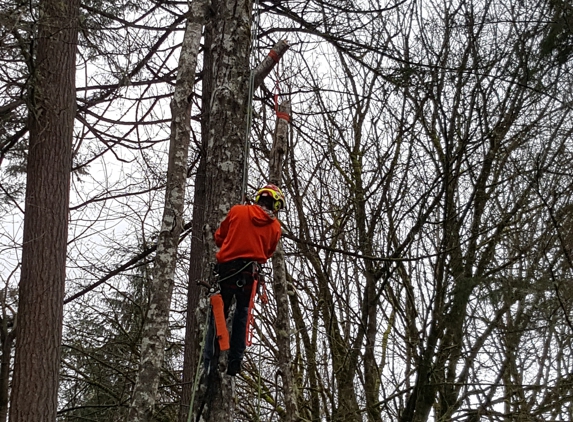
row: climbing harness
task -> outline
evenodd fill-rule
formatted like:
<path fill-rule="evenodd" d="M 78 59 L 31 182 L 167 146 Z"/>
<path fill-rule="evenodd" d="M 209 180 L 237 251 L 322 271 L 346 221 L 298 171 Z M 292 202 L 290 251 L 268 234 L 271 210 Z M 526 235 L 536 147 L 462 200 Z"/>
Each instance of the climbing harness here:
<path fill-rule="evenodd" d="M 252 336 L 254 325 L 253 311 L 255 299 L 258 291 L 262 303 L 267 304 L 268 298 L 263 276 L 261 274 L 262 266 L 255 261 L 245 260 L 236 260 L 229 263 L 217 264 L 213 265 L 212 273 L 214 277 L 211 283 L 205 282 L 199 282 L 198 284 L 208 289 L 209 301 L 211 305 L 211 311 L 210 315 L 213 319 L 215 331 L 215 335 L 220 351 L 225 351 L 230 349 L 229 333 L 227 329 L 223 299 L 220 290 L 221 283 L 230 280 L 243 273 L 253 280 L 247 314 L 246 335 L 246 344 L 248 347 L 252 345 Z M 239 277 L 234 284 L 238 287 L 242 289 L 246 284 L 245 278 Z M 205 345 L 203 345 L 201 353 L 203 355 Z"/>
<path fill-rule="evenodd" d="M 213 271 L 216 276 L 218 283 L 220 283 L 247 271 L 245 271 L 248 267 L 254 265 L 258 265 L 253 261 L 245 260 L 239 265 L 236 264 L 240 261 L 236 260 L 229 263 L 217 264 L 213 265 Z M 221 273 L 226 273 L 225 277 L 221 278 Z M 240 268 L 235 268 L 238 266 Z"/>
<path fill-rule="evenodd" d="M 246 345 L 250 347 L 249 334 L 249 328 L 252 321 L 252 310 L 254 299 L 254 295 L 256 291 L 259 271 L 259 264 L 253 261 L 249 261 L 239 262 L 238 269 L 235 269 L 237 262 L 233 261 L 234 262 L 214 265 L 214 270 L 218 276 L 218 284 L 234 278 L 240 274 L 244 273 L 254 280 L 251 289 L 251 293 L 249 305 L 247 313 L 246 338 Z M 211 304 L 214 318 L 216 335 L 219 345 L 220 352 L 230 349 L 229 338 L 224 311 L 224 304 L 221 294 L 218 292 L 210 297 Z M 242 289 L 246 284 L 245 278 L 239 277 L 235 283 L 237 287 Z M 222 279 L 221 274 L 226 274 Z"/>

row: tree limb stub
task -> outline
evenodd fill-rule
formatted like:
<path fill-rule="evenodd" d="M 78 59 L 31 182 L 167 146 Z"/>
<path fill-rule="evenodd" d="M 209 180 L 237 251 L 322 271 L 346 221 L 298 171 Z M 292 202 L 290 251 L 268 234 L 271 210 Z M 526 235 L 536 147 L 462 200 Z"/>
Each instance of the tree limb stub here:
<path fill-rule="evenodd" d="M 262 62 L 253 69 L 254 85 L 253 84 L 254 90 L 258 88 L 274 67 L 280 60 L 284 54 L 290 47 L 290 46 L 286 40 L 281 40 L 276 43 Z"/>

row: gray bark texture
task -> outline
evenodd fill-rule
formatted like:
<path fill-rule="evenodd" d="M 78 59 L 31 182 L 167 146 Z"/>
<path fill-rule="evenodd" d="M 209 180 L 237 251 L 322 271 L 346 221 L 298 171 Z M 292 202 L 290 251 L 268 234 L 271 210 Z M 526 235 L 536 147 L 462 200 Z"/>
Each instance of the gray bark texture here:
<path fill-rule="evenodd" d="M 55 421 L 56 417 L 65 284 L 70 179 L 74 117 L 76 109 L 75 96 L 75 77 L 78 28 L 79 1 L 40 0 L 40 4 L 37 50 L 31 77 L 29 104 L 29 142 L 21 276 L 16 331 L 16 346 L 9 421 L 16 422 Z"/>
<path fill-rule="evenodd" d="M 210 263 L 215 261 L 214 255 L 216 251 L 213 236 L 215 230 L 233 204 L 240 203 L 246 137 L 249 82 L 250 73 L 249 66 L 252 2 L 249 0 L 217 1 L 212 2 L 212 36 L 211 49 L 205 53 L 211 57 L 211 68 L 205 70 L 213 88 L 208 106 L 209 120 L 206 153 L 206 174 L 205 223 L 203 232 L 205 249 L 203 265 L 203 279 L 210 278 Z M 193 420 L 220 422 L 233 421 L 235 403 L 233 397 L 234 380 L 224 374 L 227 356 L 225 351 L 220 358 L 219 365 L 220 370 L 210 376 L 208 389 L 202 391 L 198 406 L 194 411 L 198 413 Z M 207 300 L 201 300 L 197 316 L 200 325 L 206 323 L 209 309 Z"/>
<path fill-rule="evenodd" d="M 214 28 L 210 26 L 205 32 L 205 46 L 206 52 L 204 60 L 203 91 L 203 104 L 202 121 L 203 147 L 195 183 L 195 190 L 193 220 L 193 227 L 189 273 L 188 306 L 185 345 L 183 375 L 183 384 L 179 418 L 179 422 L 187 422 L 189 406 L 193 397 L 194 389 L 199 388 L 195 384 L 195 373 L 197 365 L 197 360 L 202 358 L 196 354 L 201 348 L 202 333 L 205 326 L 200 327 L 200 321 L 204 323 L 206 316 L 200 314 L 204 311 L 205 303 L 200 305 L 200 294 L 197 282 L 203 278 L 202 270 L 204 258 L 205 245 L 203 241 L 203 229 L 205 222 L 207 141 L 209 137 L 210 119 L 211 112 L 210 107 L 214 74 L 213 70 L 212 43 Z M 282 40 L 275 44 L 269 54 L 253 71 L 253 89 L 256 90 L 261 84 L 290 46 L 286 41 Z"/>
<path fill-rule="evenodd" d="M 205 17 L 205 12 L 208 2 L 203 0 L 191 2 L 190 9 L 179 60 L 177 80 L 171 104 L 171 130 L 164 210 L 161 229 L 158 240 L 154 268 L 149 307 L 144 324 L 141 350 L 140 365 L 128 418 L 129 422 L 142 422 L 152 420 L 159 386 L 169 321 L 169 311 L 171 302 L 179 238 L 184 224 L 183 216 L 187 171 L 188 151 L 190 140 L 190 122 L 191 104 L 194 87 L 196 64 Z"/>
<path fill-rule="evenodd" d="M 256 89 L 262 84 L 264 80 L 279 61 L 287 50 L 291 47 L 286 40 L 279 40 L 273 47 L 265 58 L 253 71 L 254 85 L 254 89 Z"/>
<path fill-rule="evenodd" d="M 192 222 L 192 237 L 190 257 L 186 323 L 183 369 L 182 374 L 182 389 L 178 422 L 188 422 L 190 415 L 190 410 L 196 401 L 198 387 L 196 379 L 198 362 L 203 360 L 199 352 L 202 348 L 203 333 L 205 329 L 205 323 L 201 327 L 198 311 L 202 293 L 202 287 L 198 284 L 203 276 L 203 264 L 206 247 L 203 238 L 203 228 L 205 223 L 206 183 L 206 154 L 209 123 L 209 110 L 208 106 L 212 90 L 211 73 L 212 61 L 210 52 L 212 41 L 212 21 L 208 14 L 204 29 L 204 46 L 201 99 L 201 142 L 200 159 L 195 180 Z"/>
<path fill-rule="evenodd" d="M 280 242 L 272 258 L 274 292 L 277 304 L 276 337 L 278 353 L 278 365 L 281 374 L 286 413 L 285 422 L 294 422 L 300 420 L 297 405 L 297 391 L 296 384 L 293 379 L 291 348 L 291 330 L 289 306 L 289 291 L 286 274 L 285 253 Z M 289 121 L 284 118 L 277 117 L 276 129 L 270 158 L 269 171 L 269 182 L 281 186 L 283 163 L 287 148 L 288 126 Z M 283 116 L 290 116 L 291 112 L 290 102 L 284 102 L 278 107 L 278 111 Z"/>

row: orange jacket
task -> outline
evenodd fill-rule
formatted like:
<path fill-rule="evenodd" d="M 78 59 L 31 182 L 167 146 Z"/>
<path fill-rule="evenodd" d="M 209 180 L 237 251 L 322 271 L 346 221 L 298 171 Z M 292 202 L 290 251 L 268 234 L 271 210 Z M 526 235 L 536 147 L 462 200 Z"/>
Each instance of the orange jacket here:
<path fill-rule="evenodd" d="M 231 209 L 225 219 L 214 234 L 216 244 L 220 249 L 216 255 L 217 261 L 223 263 L 242 258 L 256 261 L 263 264 L 271 257 L 275 250 L 281 234 L 281 227 L 279 221 L 257 205 L 235 205 Z"/>

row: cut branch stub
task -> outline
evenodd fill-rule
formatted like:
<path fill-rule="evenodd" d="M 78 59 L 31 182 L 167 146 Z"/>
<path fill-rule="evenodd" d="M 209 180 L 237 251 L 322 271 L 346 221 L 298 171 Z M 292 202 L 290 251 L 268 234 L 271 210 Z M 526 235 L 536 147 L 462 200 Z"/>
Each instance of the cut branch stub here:
<path fill-rule="evenodd" d="M 261 85 L 263 81 L 266 77 L 280 60 L 284 54 L 290 47 L 290 46 L 286 40 L 281 40 L 276 43 L 270 51 L 268 55 L 253 71 L 253 76 L 254 80 L 253 84 L 253 88 L 256 89 Z"/>

